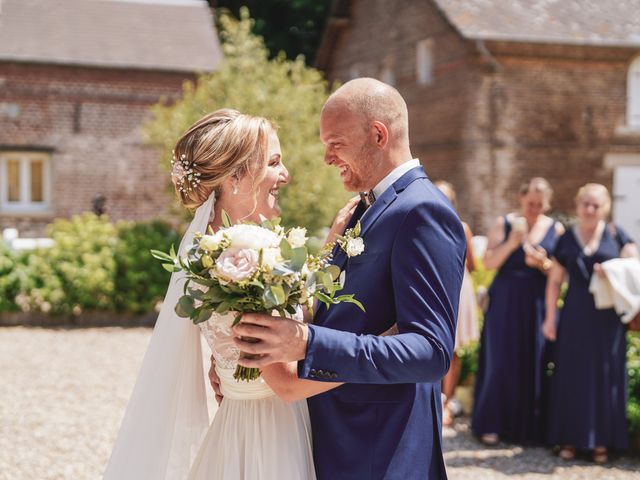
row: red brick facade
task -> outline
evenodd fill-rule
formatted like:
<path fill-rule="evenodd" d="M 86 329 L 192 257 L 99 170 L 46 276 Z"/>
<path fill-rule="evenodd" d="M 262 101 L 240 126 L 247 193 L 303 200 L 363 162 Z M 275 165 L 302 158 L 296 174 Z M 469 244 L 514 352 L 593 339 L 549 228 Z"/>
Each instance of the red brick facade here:
<path fill-rule="evenodd" d="M 105 195 L 107 211 L 113 219 L 144 220 L 162 216 L 171 200 L 167 187 L 167 173 L 159 166 L 158 152 L 144 143 L 140 127 L 149 114 L 149 108 L 162 98 L 178 99 L 183 81 L 195 79 L 192 74 L 155 71 L 62 66 L 21 63 L 0 63 L 0 150 L 39 149 L 51 152 L 52 188 L 51 212 L 31 216 L 0 214 L 0 228 L 17 227 L 23 236 L 43 235 L 44 226 L 56 217 L 65 217 L 91 209 L 92 201 L 97 195 Z"/>
<path fill-rule="evenodd" d="M 395 85 L 406 99 L 410 114 L 410 134 L 413 154 L 422 160 L 431 178 L 450 180 L 457 188 L 460 213 L 479 234 L 485 232 L 494 217 L 517 207 L 517 190 L 521 183 L 532 176 L 545 176 L 555 188 L 554 211 L 564 213 L 573 212 L 573 197 L 578 187 L 591 180 L 611 186 L 613 166 L 622 162 L 640 165 L 640 132 L 626 129 L 626 84 L 629 65 L 640 53 L 640 48 L 554 45 L 550 43 L 488 42 L 465 39 L 432 2 L 373 0 L 340 2 L 338 17 L 329 22 L 318 64 L 330 78 L 345 81 L 356 76 L 371 76 L 383 79 L 392 70 Z M 432 84 L 419 85 L 416 79 L 416 44 L 431 38 L 434 65 Z M 622 160 L 614 155 L 621 153 L 634 154 Z"/>

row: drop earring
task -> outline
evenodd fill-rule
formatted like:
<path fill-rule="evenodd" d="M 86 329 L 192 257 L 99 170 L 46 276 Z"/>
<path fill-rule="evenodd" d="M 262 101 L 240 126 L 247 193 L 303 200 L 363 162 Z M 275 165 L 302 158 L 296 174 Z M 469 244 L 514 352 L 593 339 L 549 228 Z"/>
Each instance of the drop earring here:
<path fill-rule="evenodd" d="M 234 184 L 234 185 L 232 189 L 232 192 L 235 196 L 238 192 L 238 188 L 237 185 Z"/>

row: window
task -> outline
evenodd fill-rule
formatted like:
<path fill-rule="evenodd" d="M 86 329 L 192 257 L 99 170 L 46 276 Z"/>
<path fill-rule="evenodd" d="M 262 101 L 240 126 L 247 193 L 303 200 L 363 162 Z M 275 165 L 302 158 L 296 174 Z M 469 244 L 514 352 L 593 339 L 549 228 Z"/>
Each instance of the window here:
<path fill-rule="evenodd" d="M 640 57 L 637 57 L 631 64 L 629 68 L 627 82 L 627 126 L 640 129 Z"/>
<path fill-rule="evenodd" d="M 433 40 L 429 39 L 425 39 L 418 42 L 416 46 L 416 73 L 417 83 L 420 85 L 430 85 L 433 81 L 433 68 L 434 64 L 433 57 Z"/>
<path fill-rule="evenodd" d="M 380 76 L 380 80 L 385 83 L 389 85 L 395 85 L 395 74 L 393 68 L 390 66 L 385 66 L 382 70 Z"/>
<path fill-rule="evenodd" d="M 51 205 L 51 189 L 50 158 L 49 154 L 41 152 L 0 152 L 0 213 L 16 213 L 23 214 L 49 212 Z"/>

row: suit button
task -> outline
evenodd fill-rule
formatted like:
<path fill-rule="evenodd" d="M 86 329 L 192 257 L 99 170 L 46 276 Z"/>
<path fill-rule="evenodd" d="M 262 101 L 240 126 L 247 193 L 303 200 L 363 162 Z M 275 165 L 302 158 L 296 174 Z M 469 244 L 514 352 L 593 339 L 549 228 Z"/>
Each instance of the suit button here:
<path fill-rule="evenodd" d="M 317 370 L 317 376 L 321 378 L 323 378 L 325 372 L 322 370 Z"/>
<path fill-rule="evenodd" d="M 316 369 L 310 369 L 310 373 L 309 371 L 310 376 L 312 376 L 312 377 L 316 375 L 317 372 Z"/>
<path fill-rule="evenodd" d="M 324 378 L 327 379 L 331 379 L 332 377 L 332 373 L 329 372 L 325 372 Z"/>
<path fill-rule="evenodd" d="M 338 375 L 336 374 L 338 373 L 332 373 L 330 376 L 331 379 L 336 379 Z"/>

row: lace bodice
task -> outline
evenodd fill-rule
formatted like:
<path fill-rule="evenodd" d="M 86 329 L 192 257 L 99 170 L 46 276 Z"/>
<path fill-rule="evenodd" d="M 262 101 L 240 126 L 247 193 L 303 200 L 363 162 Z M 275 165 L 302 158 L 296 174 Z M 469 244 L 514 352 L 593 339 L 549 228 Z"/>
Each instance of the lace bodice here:
<path fill-rule="evenodd" d="M 233 341 L 231 328 L 235 317 L 235 313 L 229 313 L 221 315 L 214 312 L 209 320 L 198 324 L 213 354 L 216 364 L 216 370 L 221 381 L 222 392 L 225 398 L 239 399 L 243 400 L 264 398 L 275 395 L 262 377 L 252 381 L 237 381 L 233 378 L 240 352 Z M 302 321 L 302 309 L 293 318 Z"/>
<path fill-rule="evenodd" d="M 239 350 L 233 341 L 232 336 L 231 327 L 235 317 L 232 313 L 221 315 L 214 312 L 209 320 L 199 324 L 202 333 L 213 354 L 218 369 L 235 370 L 239 356 Z"/>

